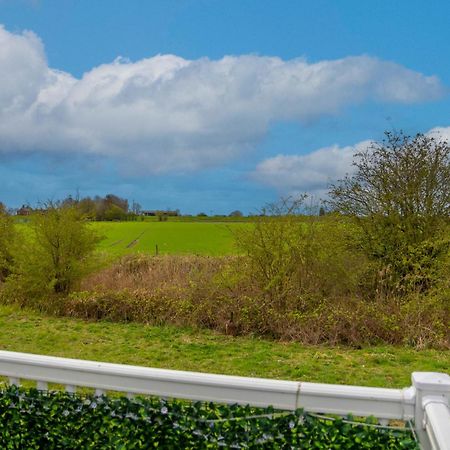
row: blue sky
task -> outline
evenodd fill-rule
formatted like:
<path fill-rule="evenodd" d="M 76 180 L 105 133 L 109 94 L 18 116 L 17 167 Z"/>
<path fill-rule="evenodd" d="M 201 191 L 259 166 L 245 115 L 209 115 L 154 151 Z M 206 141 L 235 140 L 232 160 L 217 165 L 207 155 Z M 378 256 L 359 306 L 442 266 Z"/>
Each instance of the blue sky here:
<path fill-rule="evenodd" d="M 307 191 L 322 197 L 328 184 L 351 170 L 352 154 L 373 139 L 380 140 L 385 129 L 402 129 L 409 133 L 436 130 L 444 137 L 450 136 L 450 2 L 437 0 L 427 5 L 422 1 L 336 1 L 190 0 L 176 1 L 0 0 L 0 135 L 0 200 L 12 207 L 54 199 L 79 192 L 81 196 L 112 193 L 138 201 L 145 208 L 178 208 L 185 213 L 228 213 L 236 208 L 251 213 L 278 196 Z"/>

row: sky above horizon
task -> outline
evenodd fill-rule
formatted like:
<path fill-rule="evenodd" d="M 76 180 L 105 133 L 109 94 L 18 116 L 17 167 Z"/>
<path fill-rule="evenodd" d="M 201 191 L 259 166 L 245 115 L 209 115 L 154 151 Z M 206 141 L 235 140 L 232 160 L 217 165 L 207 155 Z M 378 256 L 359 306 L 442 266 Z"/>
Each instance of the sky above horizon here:
<path fill-rule="evenodd" d="M 0 0 L 0 201 L 11 207 L 60 199 L 69 195 L 91 196 L 112 193 L 140 203 L 144 209 L 180 209 L 182 213 L 227 214 L 236 209 L 250 214 L 281 196 L 309 192 L 317 199 L 326 195 L 327 186 L 351 171 L 354 153 L 383 138 L 384 130 L 402 130 L 408 134 L 431 132 L 446 139 L 450 138 L 450 2 L 437 0 L 427 5 L 423 1 L 353 0 L 334 1 L 196 0 L 127 0 Z"/>

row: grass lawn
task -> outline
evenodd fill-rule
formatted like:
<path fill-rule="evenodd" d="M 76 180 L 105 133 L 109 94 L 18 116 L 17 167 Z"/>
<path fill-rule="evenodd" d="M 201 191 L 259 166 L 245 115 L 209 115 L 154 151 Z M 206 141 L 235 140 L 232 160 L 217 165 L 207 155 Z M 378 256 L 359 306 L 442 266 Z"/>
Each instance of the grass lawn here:
<path fill-rule="evenodd" d="M 416 350 L 402 347 L 384 346 L 355 349 L 319 346 L 306 346 L 295 343 L 283 343 L 247 337 L 231 337 L 208 331 L 171 327 L 153 327 L 136 324 L 122 324 L 103 322 L 85 322 L 81 320 L 50 317 L 27 310 L 21 310 L 16 307 L 0 305 L 0 349 L 5 350 L 155 367 L 216 373 L 318 382 L 389 387 L 404 387 L 410 385 L 410 374 L 414 371 L 450 371 L 450 351 Z"/>

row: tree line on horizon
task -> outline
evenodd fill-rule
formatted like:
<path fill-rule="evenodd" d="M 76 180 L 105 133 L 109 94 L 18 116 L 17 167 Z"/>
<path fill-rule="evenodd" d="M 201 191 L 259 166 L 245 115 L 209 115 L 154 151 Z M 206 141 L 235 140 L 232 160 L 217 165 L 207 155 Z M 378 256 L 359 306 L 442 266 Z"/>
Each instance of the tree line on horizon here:
<path fill-rule="evenodd" d="M 161 221 L 165 221 L 169 217 L 178 216 L 182 215 L 179 209 L 173 210 L 168 209 L 164 210 L 143 210 L 141 205 L 133 200 L 131 203 L 125 198 L 112 194 L 108 194 L 103 197 L 97 195 L 93 197 L 88 196 L 79 198 L 70 195 L 62 200 L 50 201 L 40 204 L 35 208 L 29 205 L 24 204 L 19 208 L 7 208 L 5 204 L 0 201 L 0 206 L 3 214 L 23 216 L 29 216 L 33 214 L 46 212 L 51 207 L 55 206 L 60 207 L 74 207 L 79 210 L 83 217 L 88 220 L 99 221 L 132 221 L 144 216 L 155 216 Z M 246 216 L 239 210 L 233 210 L 228 215 L 220 214 L 216 214 L 212 217 L 229 217 L 240 218 Z M 200 218 L 209 216 L 204 212 L 199 212 L 194 216 Z M 185 217 L 195 217 L 191 214 L 184 214 Z"/>

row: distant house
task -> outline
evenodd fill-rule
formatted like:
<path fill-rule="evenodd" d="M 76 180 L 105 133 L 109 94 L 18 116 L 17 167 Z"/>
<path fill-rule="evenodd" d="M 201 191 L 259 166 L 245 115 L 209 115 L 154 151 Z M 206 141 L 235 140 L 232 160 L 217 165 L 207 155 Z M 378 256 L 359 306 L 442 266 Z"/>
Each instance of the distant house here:
<path fill-rule="evenodd" d="M 33 209 L 30 206 L 22 205 L 22 207 L 17 210 L 16 215 L 21 216 L 28 216 L 32 214 L 33 213 Z"/>
<path fill-rule="evenodd" d="M 141 215 L 148 216 L 178 216 L 180 215 L 179 210 L 175 210 L 173 211 L 169 210 L 165 211 L 159 210 L 143 210 L 142 212 L 141 210 Z"/>

